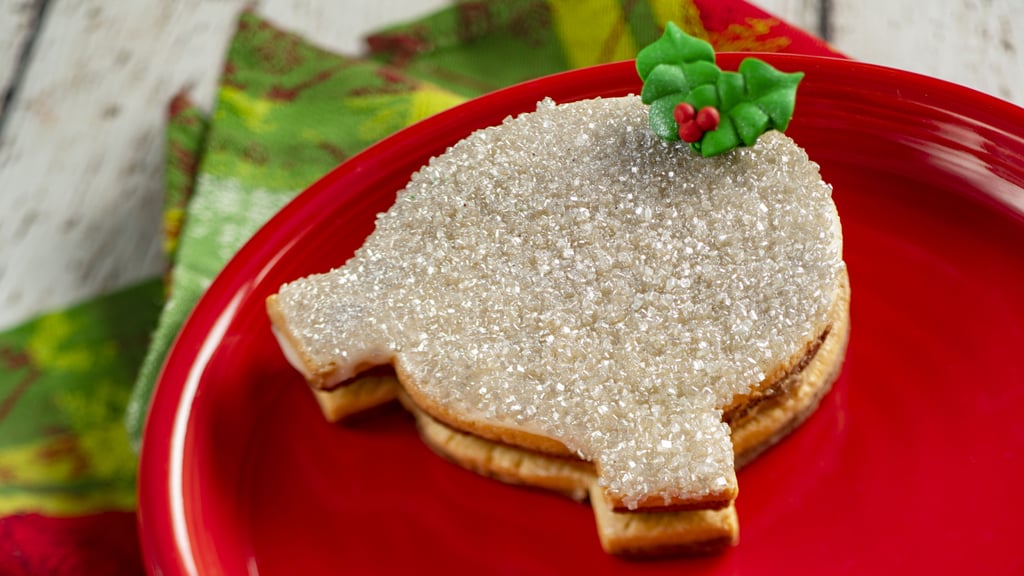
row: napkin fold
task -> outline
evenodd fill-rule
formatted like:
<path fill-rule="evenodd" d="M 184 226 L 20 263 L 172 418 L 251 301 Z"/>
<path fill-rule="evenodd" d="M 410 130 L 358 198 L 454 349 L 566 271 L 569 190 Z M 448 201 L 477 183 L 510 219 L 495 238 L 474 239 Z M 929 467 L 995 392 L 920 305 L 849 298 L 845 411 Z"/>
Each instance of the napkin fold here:
<path fill-rule="evenodd" d="M 0 574 L 137 573 L 141 568 L 134 523 L 136 456 L 152 394 L 164 359 L 190 311 L 224 265 L 243 243 L 285 203 L 335 166 L 387 135 L 476 95 L 528 79 L 573 68 L 629 58 L 659 35 L 669 19 L 722 51 L 782 51 L 839 56 L 823 42 L 740 0 L 494 0 L 487 2 L 459 2 L 416 21 L 394 25 L 367 37 L 367 54 L 357 59 L 327 52 L 247 11 L 241 15 L 228 52 L 213 115 L 208 118 L 182 94 L 171 102 L 168 112 L 164 233 L 168 267 L 166 275 L 33 320 L 0 335 Z"/>
<path fill-rule="evenodd" d="M 136 531 L 136 460 L 121 418 L 165 296 L 161 280 L 153 279 L 70 308 L 45 314 L 0 335 L 0 574 L 141 574 L 141 558 Z"/>

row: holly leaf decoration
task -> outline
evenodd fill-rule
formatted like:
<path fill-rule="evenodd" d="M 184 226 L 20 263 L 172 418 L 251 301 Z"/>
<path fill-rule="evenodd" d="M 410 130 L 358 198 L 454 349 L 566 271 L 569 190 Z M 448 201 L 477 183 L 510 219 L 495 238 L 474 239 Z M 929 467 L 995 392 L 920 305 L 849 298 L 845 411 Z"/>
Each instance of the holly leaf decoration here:
<path fill-rule="evenodd" d="M 676 24 L 669 21 L 661 38 L 640 51 L 636 59 L 637 70 L 644 83 L 641 95 L 642 101 L 650 106 L 649 121 L 652 131 L 665 140 L 678 141 L 684 133 L 692 148 L 705 157 L 717 155 L 741 146 L 752 146 L 760 135 L 769 130 L 785 131 L 793 115 L 797 87 L 804 76 L 802 72 L 789 73 L 781 72 L 760 59 L 748 58 L 741 62 L 736 72 L 722 71 L 715 63 L 714 50 L 710 44 L 683 32 Z M 718 111 L 719 121 L 712 129 L 684 127 L 677 120 L 677 108 L 682 104 L 688 104 L 696 111 L 710 106 Z"/>
<path fill-rule="evenodd" d="M 658 65 L 696 62 L 703 61 L 714 64 L 715 56 L 713 47 L 709 43 L 684 33 L 674 22 L 668 22 L 661 38 L 652 43 L 639 52 L 636 58 L 637 69 L 642 79 L 646 80 L 648 76 Z"/>

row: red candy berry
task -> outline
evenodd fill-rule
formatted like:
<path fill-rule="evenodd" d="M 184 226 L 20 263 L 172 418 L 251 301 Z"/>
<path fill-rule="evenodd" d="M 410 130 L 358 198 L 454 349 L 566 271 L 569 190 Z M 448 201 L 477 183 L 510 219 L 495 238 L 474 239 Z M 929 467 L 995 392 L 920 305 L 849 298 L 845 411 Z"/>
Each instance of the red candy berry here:
<path fill-rule="evenodd" d="M 704 133 L 694 120 L 682 124 L 680 124 L 678 132 L 680 139 L 688 143 L 693 143 L 698 141 L 703 137 Z"/>
<path fill-rule="evenodd" d="M 720 115 L 718 110 L 711 106 L 705 106 L 698 111 L 695 118 L 696 124 L 705 132 L 714 130 L 718 127 L 720 120 Z"/>
<path fill-rule="evenodd" d="M 706 106 L 697 111 L 693 105 L 685 101 L 676 106 L 673 112 L 674 119 L 678 125 L 678 134 L 681 140 L 690 143 L 699 142 L 706 132 L 716 129 L 720 121 L 720 114 L 714 106 Z"/>
<path fill-rule="evenodd" d="M 675 107 L 674 112 L 674 118 L 677 124 L 682 125 L 692 120 L 697 113 L 693 105 L 686 102 L 682 102 Z"/>

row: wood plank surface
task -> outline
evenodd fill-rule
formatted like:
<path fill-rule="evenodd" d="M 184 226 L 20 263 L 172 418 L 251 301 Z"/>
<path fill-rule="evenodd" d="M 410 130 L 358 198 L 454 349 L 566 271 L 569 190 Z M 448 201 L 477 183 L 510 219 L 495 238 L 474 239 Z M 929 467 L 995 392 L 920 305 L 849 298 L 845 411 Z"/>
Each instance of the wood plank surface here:
<path fill-rule="evenodd" d="M 52 0 L 33 48 L 31 63 L 8 110 L 0 140 L 0 318 L 1 327 L 48 308 L 73 302 L 154 275 L 161 267 L 159 242 L 164 111 L 171 94 L 188 85 L 209 101 L 232 22 L 241 4 L 240 0 L 163 2 L 152 0 L 113 4 L 99 0 Z"/>
<path fill-rule="evenodd" d="M 1024 106 L 1024 0 L 949 0 L 924 2 L 832 0 L 832 43 L 853 57 L 866 61 L 913 71 L 965 85 Z"/>
<path fill-rule="evenodd" d="M 42 0 L 0 0 L 0 120 L 2 120 L 6 103 L 13 85 L 21 70 L 22 59 L 33 37 L 38 19 L 42 11 L 43 4 Z"/>
<path fill-rule="evenodd" d="M 238 12 L 253 3 L 246 0 L 137 0 L 115 3 L 91 0 L 0 0 L 0 82 L 13 77 L 19 53 L 28 40 L 34 16 L 45 3 L 45 18 L 34 39 L 28 65 L 0 121 L 0 329 L 36 313 L 105 292 L 157 273 L 163 267 L 159 237 L 165 105 L 174 93 L 186 88 L 195 101 L 210 110 L 225 50 Z M 753 0 L 758 5 L 803 28 L 828 38 L 839 50 L 857 58 L 925 73 L 964 84 L 1024 104 L 1024 77 L 1019 50 L 1024 49 L 1024 3 L 1019 0 L 935 0 L 928 2 L 901 2 L 889 0 Z M 255 8 L 284 27 L 301 33 L 324 47 L 352 54 L 360 52 L 362 34 L 382 25 L 415 17 L 447 4 L 446 0 L 377 0 L 373 1 L 263 0 Z"/>

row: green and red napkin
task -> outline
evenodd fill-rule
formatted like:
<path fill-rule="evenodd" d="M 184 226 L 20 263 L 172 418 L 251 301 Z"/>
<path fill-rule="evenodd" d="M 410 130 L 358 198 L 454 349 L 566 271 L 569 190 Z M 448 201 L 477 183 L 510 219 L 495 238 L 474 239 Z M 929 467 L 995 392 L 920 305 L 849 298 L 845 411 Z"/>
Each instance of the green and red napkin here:
<path fill-rule="evenodd" d="M 165 355 L 194 305 L 235 251 L 284 204 L 336 165 L 385 136 L 469 98 L 520 81 L 573 68 L 630 58 L 658 37 L 669 20 L 690 34 L 710 41 L 717 51 L 779 51 L 838 56 L 825 43 L 740 0 L 494 0 L 487 2 L 460 2 L 419 20 L 390 27 L 367 37 L 367 54 L 357 59 L 326 52 L 250 12 L 242 13 L 229 51 L 212 117 L 206 117 L 182 95 L 169 104 L 164 225 L 168 268 L 165 276 L 30 321 L 0 334 L 0 574 L 129 574 L 143 571 L 134 519 L 137 455 L 150 398 Z"/>

